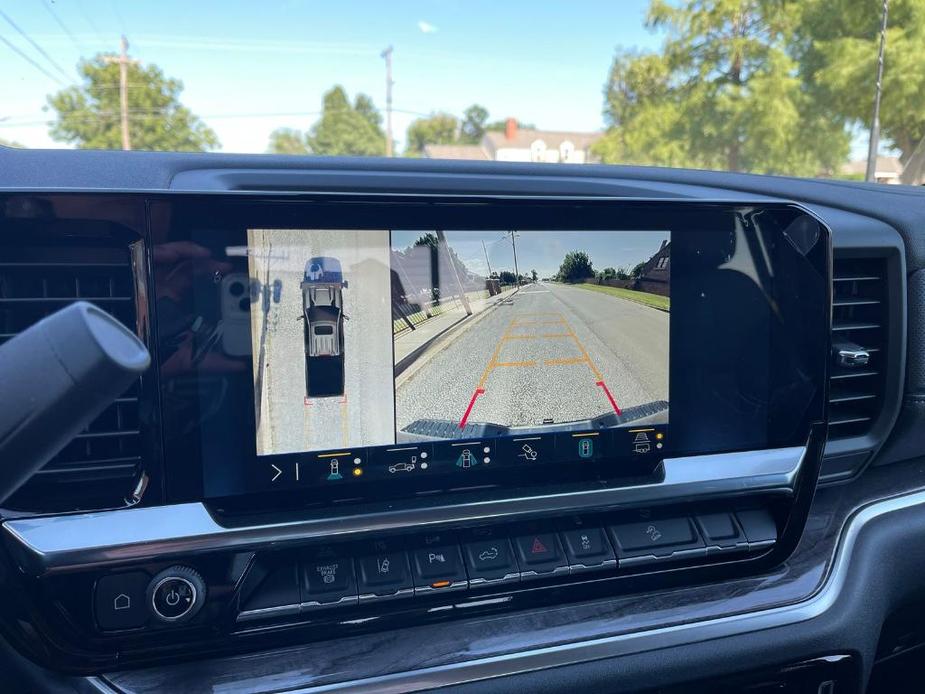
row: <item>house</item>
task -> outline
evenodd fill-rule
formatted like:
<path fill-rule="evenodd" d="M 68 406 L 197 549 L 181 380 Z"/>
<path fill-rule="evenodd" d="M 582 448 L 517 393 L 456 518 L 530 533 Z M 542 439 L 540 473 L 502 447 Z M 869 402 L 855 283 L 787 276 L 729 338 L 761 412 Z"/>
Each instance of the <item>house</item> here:
<path fill-rule="evenodd" d="M 878 183 L 893 184 L 897 184 L 901 183 L 901 176 L 903 172 L 903 166 L 898 157 L 879 155 L 876 161 L 874 180 Z M 866 175 L 867 163 L 866 159 L 852 160 L 843 166 L 841 172 L 848 175 L 855 176 L 860 176 L 862 179 Z"/>
<path fill-rule="evenodd" d="M 666 238 L 662 242 L 657 252 L 649 259 L 644 264 L 639 274 L 639 280 L 643 282 L 661 283 L 669 287 L 670 283 L 670 242 Z"/>
<path fill-rule="evenodd" d="M 591 163 L 595 160 L 591 152 L 591 145 L 602 135 L 596 132 L 551 131 L 519 128 L 516 118 L 507 118 L 504 131 L 486 131 L 478 145 L 427 145 L 424 149 L 424 156 L 429 158 L 447 159 L 486 160 L 516 162 L 576 163 Z"/>

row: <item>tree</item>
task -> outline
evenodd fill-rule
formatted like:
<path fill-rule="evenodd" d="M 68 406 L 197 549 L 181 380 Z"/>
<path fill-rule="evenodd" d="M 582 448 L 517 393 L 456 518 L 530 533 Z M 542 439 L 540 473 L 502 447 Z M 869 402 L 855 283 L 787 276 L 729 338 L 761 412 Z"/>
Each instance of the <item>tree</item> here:
<path fill-rule="evenodd" d="M 640 262 L 632 268 L 629 274 L 629 278 L 636 279 L 641 277 L 645 267 L 646 263 L 644 262 Z"/>
<path fill-rule="evenodd" d="M 558 277 L 561 281 L 570 282 L 580 282 L 587 278 L 595 276 L 592 264 L 587 254 L 583 251 L 572 251 L 567 253 L 559 269 Z"/>
<path fill-rule="evenodd" d="M 507 119 L 504 120 L 498 120 L 487 124 L 484 128 L 485 131 L 505 132 L 507 125 Z M 535 129 L 535 124 L 526 123 L 518 120 L 516 121 L 518 129 Z"/>
<path fill-rule="evenodd" d="M 486 122 L 488 118 L 489 114 L 488 110 L 477 104 L 473 104 L 464 111 L 462 122 L 460 129 L 460 142 L 466 144 L 478 144 L 484 135 Z"/>
<path fill-rule="evenodd" d="M 602 270 L 599 274 L 601 279 L 608 280 L 615 279 L 617 276 L 617 271 L 612 267 L 607 267 Z"/>
<path fill-rule="evenodd" d="M 619 280 L 627 280 L 631 279 L 630 274 L 625 268 L 621 266 L 621 267 L 617 268 L 615 272 L 615 278 Z"/>
<path fill-rule="evenodd" d="M 800 4 L 776 0 L 685 0 L 679 4 L 651 0 L 646 23 L 649 28 L 667 34 L 659 53 L 617 52 L 605 90 L 605 118 L 609 130 L 593 149 L 603 161 L 815 176 L 824 171 L 833 172 L 847 158 L 850 139 L 844 123 L 832 118 L 823 105 L 808 92 L 800 76 L 795 36 L 800 17 Z"/>
<path fill-rule="evenodd" d="M 220 144 L 216 134 L 178 100 L 184 87 L 180 80 L 169 78 L 155 65 L 130 64 L 127 69 L 129 124 L 129 131 L 132 148 L 141 150 L 202 151 L 216 149 Z M 122 148 L 119 78 L 119 66 L 108 62 L 105 55 L 100 54 L 90 60 L 82 60 L 77 67 L 84 84 L 66 88 L 48 97 L 48 106 L 56 113 L 56 119 L 49 132 L 53 139 L 74 144 L 79 148 L 118 149 Z"/>
<path fill-rule="evenodd" d="M 452 144 L 457 142 L 457 132 L 459 124 L 455 117 L 446 113 L 437 113 L 425 118 L 419 118 L 412 122 L 407 131 L 406 155 L 418 155 L 422 154 L 426 145 L 433 144 Z"/>
<path fill-rule="evenodd" d="M 538 274 L 536 270 L 537 269 L 532 269 L 531 272 L 531 279 L 533 283 L 537 282 L 538 278 Z"/>
<path fill-rule="evenodd" d="M 305 134 L 298 130 L 289 128 L 278 128 L 271 133 L 268 149 L 268 153 L 281 154 L 304 155 L 310 153 Z"/>
<path fill-rule="evenodd" d="M 374 129 L 380 129 L 382 125 L 382 116 L 376 108 L 371 98 L 367 94 L 359 93 L 355 99 L 355 109 Z"/>
<path fill-rule="evenodd" d="M 385 136 L 378 124 L 378 115 L 369 97 L 361 94 L 357 96 L 353 106 L 349 103 L 345 90 L 338 84 L 324 95 L 322 116 L 305 138 L 307 145 L 314 154 L 324 155 L 373 156 L 385 155 Z"/>
<path fill-rule="evenodd" d="M 801 3 L 803 13 L 800 25 L 800 62 L 809 91 L 816 100 L 827 105 L 836 116 L 852 125 L 869 128 L 872 116 L 881 15 L 879 3 L 844 0 L 807 0 Z M 900 159 L 904 164 L 925 136 L 925 64 L 922 60 L 922 48 L 925 44 L 925 0 L 892 0 L 890 4 L 883 77 L 880 117 L 882 135 L 890 140 L 899 152 Z"/>

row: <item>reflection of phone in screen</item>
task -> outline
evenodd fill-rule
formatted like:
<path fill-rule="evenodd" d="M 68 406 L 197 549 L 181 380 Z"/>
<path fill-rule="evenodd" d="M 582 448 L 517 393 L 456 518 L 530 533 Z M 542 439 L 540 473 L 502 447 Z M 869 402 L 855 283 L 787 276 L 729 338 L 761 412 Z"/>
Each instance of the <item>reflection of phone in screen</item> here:
<path fill-rule="evenodd" d="M 252 300 L 250 284 L 250 279 L 246 273 L 232 273 L 223 278 L 220 286 L 222 319 L 222 350 L 226 355 L 234 357 L 246 356 L 251 353 L 250 324 L 250 309 Z"/>

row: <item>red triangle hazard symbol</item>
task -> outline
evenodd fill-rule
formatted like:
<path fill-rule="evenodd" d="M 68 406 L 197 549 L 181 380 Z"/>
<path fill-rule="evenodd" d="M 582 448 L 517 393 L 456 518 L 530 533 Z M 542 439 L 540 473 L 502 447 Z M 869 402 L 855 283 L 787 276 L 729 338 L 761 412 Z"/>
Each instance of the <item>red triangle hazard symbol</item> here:
<path fill-rule="evenodd" d="M 548 551 L 544 544 L 540 540 L 538 537 L 535 537 L 532 546 L 531 552 L 534 554 L 544 553 Z"/>

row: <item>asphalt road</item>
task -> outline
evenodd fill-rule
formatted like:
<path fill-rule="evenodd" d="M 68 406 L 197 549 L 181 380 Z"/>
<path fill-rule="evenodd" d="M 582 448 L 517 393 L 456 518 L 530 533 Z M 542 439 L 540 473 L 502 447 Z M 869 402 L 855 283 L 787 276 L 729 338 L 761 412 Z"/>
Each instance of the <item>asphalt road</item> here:
<path fill-rule="evenodd" d="M 669 314 L 610 295 L 554 283 L 538 283 L 521 289 L 510 304 L 503 304 L 423 358 L 427 361 L 399 386 L 396 397 L 398 429 L 420 419 L 463 420 L 471 402 L 468 421 L 513 425 L 539 424 L 547 417 L 558 423 L 583 419 L 656 400 L 668 400 L 668 354 Z"/>
<path fill-rule="evenodd" d="M 252 351 L 257 362 L 263 354 L 262 391 L 256 394 L 260 418 L 257 435 L 259 454 L 313 451 L 346 447 L 390 444 L 394 442 L 394 389 L 392 375 L 392 332 L 390 302 L 389 235 L 387 231 L 252 230 L 250 234 L 249 263 L 251 277 L 270 284 L 277 279 L 282 280 L 281 301 L 264 314 L 259 301 L 251 312 Z M 344 397 L 306 398 L 304 331 L 301 286 L 306 260 L 317 255 L 338 258 L 349 287 L 343 290 L 344 314 L 345 393 Z"/>

